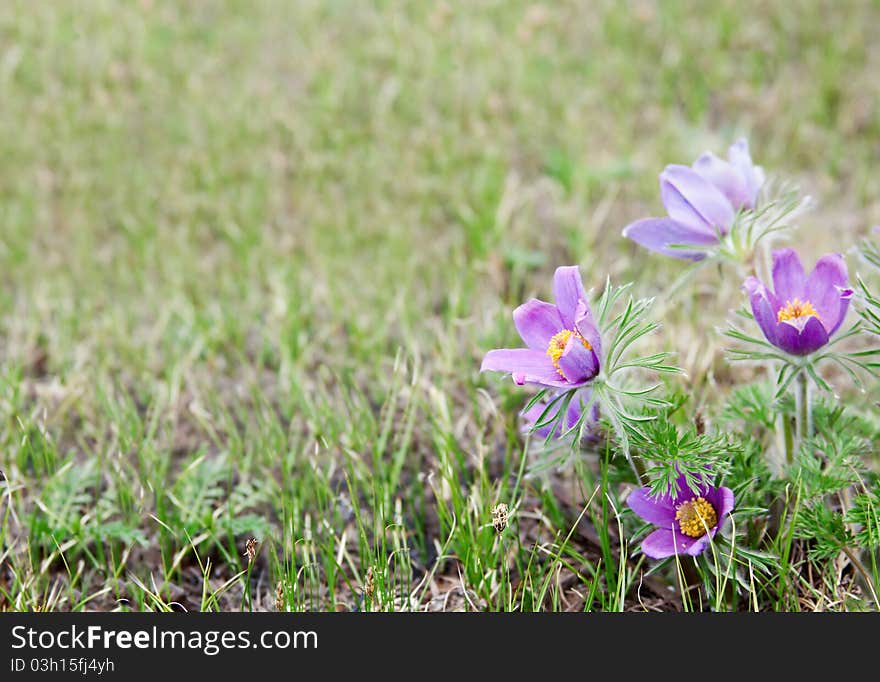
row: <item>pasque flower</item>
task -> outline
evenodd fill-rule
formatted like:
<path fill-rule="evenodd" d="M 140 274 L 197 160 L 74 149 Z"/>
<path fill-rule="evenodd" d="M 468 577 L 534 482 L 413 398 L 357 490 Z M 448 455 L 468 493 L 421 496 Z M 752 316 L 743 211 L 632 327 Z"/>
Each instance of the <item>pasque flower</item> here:
<path fill-rule="evenodd" d="M 548 387 L 567 389 L 584 386 L 599 373 L 601 360 L 601 339 L 587 302 L 578 266 L 557 267 L 554 278 L 554 305 L 534 298 L 515 309 L 513 315 L 515 326 L 527 348 L 493 350 L 488 352 L 482 362 L 481 371 L 498 371 L 510 373 L 516 384 L 535 384 Z"/>
<path fill-rule="evenodd" d="M 577 390 L 569 403 L 565 412 L 564 420 L 557 424 L 550 424 L 532 430 L 550 403 L 558 394 L 543 399 L 521 413 L 523 425 L 523 431 L 542 439 L 546 439 L 555 425 L 555 430 L 553 437 L 557 439 L 562 438 L 567 432 L 578 424 L 585 410 L 589 409 L 590 413 L 587 418 L 588 425 L 595 425 L 599 417 L 599 408 L 595 402 L 589 407 L 591 392 L 589 388 L 583 388 Z M 559 409 L 553 407 L 549 416 L 553 416 L 552 410 Z"/>
<path fill-rule="evenodd" d="M 816 264 L 811 274 L 807 276 L 797 253 L 790 248 L 773 251 L 772 292 L 755 277 L 749 277 L 743 285 L 749 295 L 753 314 L 767 341 L 791 355 L 802 356 L 812 353 L 824 346 L 843 323 L 853 292 L 848 286 L 848 275 L 846 265 L 841 255 L 834 253 L 823 256 Z"/>
<path fill-rule="evenodd" d="M 630 224 L 623 231 L 624 236 L 653 251 L 677 258 L 699 260 L 705 257 L 706 249 L 718 244 L 720 237 L 728 233 L 738 211 L 755 207 L 758 192 L 764 180 L 763 170 L 752 163 L 746 139 L 739 139 L 730 147 L 727 162 L 707 151 L 698 158 L 691 167 L 680 165 L 668 165 L 659 176 L 662 202 L 669 216 L 662 218 L 645 218 Z"/>
<path fill-rule="evenodd" d="M 677 480 L 677 492 L 653 497 L 649 487 L 639 488 L 630 493 L 626 501 L 628 505 L 637 515 L 658 528 L 642 540 L 641 552 L 652 559 L 662 559 L 678 554 L 696 556 L 704 551 L 734 507 L 734 494 L 729 488 L 712 486 L 703 476 L 698 478 L 699 485 L 696 492 L 688 486 L 686 478 L 682 473 Z"/>

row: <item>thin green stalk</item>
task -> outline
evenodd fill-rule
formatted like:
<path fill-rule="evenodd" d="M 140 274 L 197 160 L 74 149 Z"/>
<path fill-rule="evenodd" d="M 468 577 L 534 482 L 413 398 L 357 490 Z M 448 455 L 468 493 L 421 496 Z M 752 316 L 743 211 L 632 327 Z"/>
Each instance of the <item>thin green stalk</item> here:
<path fill-rule="evenodd" d="M 795 383 L 796 419 L 798 445 L 799 449 L 812 435 L 812 418 L 811 401 L 809 380 L 805 370 L 801 370 L 798 374 Z"/>
<path fill-rule="evenodd" d="M 251 599 L 250 589 L 251 569 L 252 571 L 253 562 L 249 562 L 244 578 L 244 589 L 242 609 L 245 609 L 249 611 L 253 610 Z"/>
<path fill-rule="evenodd" d="M 528 458 L 528 439 L 522 453 L 513 489 L 510 496 L 511 506 L 515 509 L 517 506 L 517 498 L 522 480 L 524 475 L 526 465 Z"/>
<path fill-rule="evenodd" d="M 794 460 L 794 455 L 795 441 L 790 419 L 788 415 L 783 413 L 780 417 L 783 433 L 785 460 L 788 465 L 792 464 Z"/>

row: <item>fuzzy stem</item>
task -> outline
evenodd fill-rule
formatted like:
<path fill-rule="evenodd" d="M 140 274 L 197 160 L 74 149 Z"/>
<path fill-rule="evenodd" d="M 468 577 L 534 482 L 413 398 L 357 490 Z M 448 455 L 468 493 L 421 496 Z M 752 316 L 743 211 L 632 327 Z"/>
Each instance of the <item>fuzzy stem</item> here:
<path fill-rule="evenodd" d="M 812 414 L 810 400 L 810 393 L 809 380 L 805 371 L 801 370 L 798 374 L 795 384 L 796 418 L 798 445 L 799 449 L 812 435 Z"/>
<path fill-rule="evenodd" d="M 613 400 L 609 400 L 610 404 L 609 415 L 613 427 L 621 441 L 625 455 L 629 463 L 635 474 L 637 482 L 642 486 L 648 485 L 649 480 L 642 461 L 637 462 L 630 450 L 626 433 L 625 428 L 619 417 L 615 417 L 615 408 L 618 414 L 623 412 L 623 408 L 618 397 Z"/>
<path fill-rule="evenodd" d="M 638 483 L 643 486 L 648 485 L 649 479 L 643 462 L 635 457 L 631 453 L 627 453 L 627 456 L 635 474 Z"/>
<path fill-rule="evenodd" d="M 791 465 L 794 459 L 794 436 L 792 430 L 790 419 L 786 414 L 781 414 L 780 417 L 783 433 L 785 457 L 786 464 Z"/>
<path fill-rule="evenodd" d="M 779 414 L 778 418 L 781 429 L 782 437 L 782 444 L 784 456 L 784 462 L 775 462 L 779 469 L 777 473 L 779 477 L 785 476 L 785 467 L 791 467 L 794 461 L 795 441 L 790 417 L 783 412 Z M 782 521 L 783 515 L 786 511 L 786 505 L 781 499 L 777 498 L 772 503 L 769 508 L 768 528 L 774 536 L 779 532 L 782 527 Z"/>

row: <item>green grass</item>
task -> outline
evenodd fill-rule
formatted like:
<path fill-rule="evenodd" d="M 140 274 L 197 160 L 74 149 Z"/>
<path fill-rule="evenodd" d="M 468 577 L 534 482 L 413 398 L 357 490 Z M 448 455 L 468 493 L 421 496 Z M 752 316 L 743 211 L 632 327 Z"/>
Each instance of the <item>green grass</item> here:
<path fill-rule="evenodd" d="M 688 163 L 706 147 L 721 152 L 736 135 L 748 134 L 756 160 L 769 170 L 795 178 L 819 203 L 804 219 L 801 246 L 813 258 L 829 248 L 844 250 L 880 219 L 880 113 L 874 86 L 880 55 L 873 47 L 880 8 L 868 1 L 822 10 L 823 3 L 653 2 L 466 3 L 381 2 L 93 1 L 78 3 L 12 1 L 0 8 L 0 465 L 0 609 L 379 609 L 598 610 L 683 608 L 672 571 L 655 573 L 625 540 L 637 526 L 622 512 L 627 483 L 608 476 L 601 449 L 573 470 L 531 476 L 516 419 L 523 391 L 477 372 L 484 351 L 516 342 L 509 310 L 529 295 L 546 295 L 556 265 L 579 263 L 588 287 L 634 279 L 641 295 L 659 294 L 677 278 L 681 266 L 640 252 L 619 236 L 628 221 L 660 210 L 655 177 L 666 162 Z M 688 411 L 715 415 L 742 369 L 725 364 L 715 326 L 740 300 L 738 282 L 704 279 L 678 302 L 659 301 L 664 329 L 652 342 L 675 353 L 687 375 L 672 386 L 691 395 Z M 852 597 L 833 572 L 810 574 L 803 548 L 792 539 L 773 559 L 772 578 L 736 608 L 871 608 L 870 597 Z M 496 534 L 490 510 L 501 501 L 513 509 L 510 528 Z M 252 566 L 243 554 L 251 536 L 262 543 Z"/>

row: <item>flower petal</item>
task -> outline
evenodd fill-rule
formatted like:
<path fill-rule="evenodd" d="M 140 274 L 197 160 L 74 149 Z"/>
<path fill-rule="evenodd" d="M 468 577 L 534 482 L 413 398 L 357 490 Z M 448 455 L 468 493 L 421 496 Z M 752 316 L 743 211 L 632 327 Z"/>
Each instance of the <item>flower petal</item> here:
<path fill-rule="evenodd" d="M 553 336 L 564 328 L 558 309 L 555 305 L 536 299 L 532 299 L 514 309 L 513 316 L 515 325 L 521 337 L 528 347 L 535 350 L 546 351 L 550 340 Z"/>
<path fill-rule="evenodd" d="M 766 297 L 766 288 L 762 282 L 755 276 L 749 276 L 743 283 L 742 288 L 747 291 L 750 297 L 755 294 L 760 294 Z"/>
<path fill-rule="evenodd" d="M 679 554 L 685 554 L 691 556 L 696 556 L 702 553 L 710 543 L 714 535 L 714 529 L 709 534 L 705 534 L 698 538 L 692 538 L 676 530 L 672 531 L 678 550 Z"/>
<path fill-rule="evenodd" d="M 645 218 L 632 223 L 623 229 L 623 236 L 650 250 L 672 257 L 681 259 L 700 260 L 706 256 L 703 251 L 680 248 L 685 245 L 704 246 L 712 246 L 718 243 L 717 235 L 708 233 L 704 229 L 697 230 L 675 221 L 670 218 Z"/>
<path fill-rule="evenodd" d="M 527 433 L 530 432 L 536 437 L 545 440 L 554 426 L 550 425 L 541 427 L 532 431 L 532 429 L 541 417 L 549 402 L 548 400 L 542 400 L 534 405 L 528 410 L 524 410 L 521 414 L 523 422 L 523 432 Z M 558 438 L 564 433 L 564 429 L 557 427 L 553 437 Z M 552 412 L 549 416 L 553 416 Z"/>
<path fill-rule="evenodd" d="M 645 521 L 664 528 L 671 529 L 675 519 L 675 507 L 672 499 L 667 495 L 651 496 L 649 487 L 645 486 L 631 491 L 626 500 L 627 505 L 641 518 Z"/>
<path fill-rule="evenodd" d="M 748 141 L 744 138 L 740 138 L 729 148 L 728 157 L 732 166 L 737 169 L 744 181 L 748 200 L 742 206 L 748 208 L 755 208 L 758 193 L 765 180 L 764 170 L 753 163 L 749 152 Z"/>
<path fill-rule="evenodd" d="M 820 258 L 806 282 L 805 297 L 815 308 L 830 337 L 840 327 L 846 314 L 852 292 L 848 287 L 848 273 L 845 261 L 840 254 L 832 253 Z"/>
<path fill-rule="evenodd" d="M 558 361 L 558 365 L 562 373 L 569 382 L 574 385 L 582 384 L 595 377 L 599 369 L 598 359 L 592 349 L 588 349 L 577 336 L 571 335 Z"/>
<path fill-rule="evenodd" d="M 525 409 L 520 412 L 520 416 L 522 420 L 522 426 L 521 430 L 524 434 L 531 433 L 540 438 L 546 438 L 549 432 L 549 427 L 544 427 L 533 430 L 534 425 L 537 423 L 547 406 L 547 401 L 543 400 L 532 405 L 529 409 Z"/>
<path fill-rule="evenodd" d="M 723 487 L 719 487 L 710 491 L 706 498 L 714 508 L 718 519 L 715 530 L 721 528 L 725 519 L 734 508 L 735 500 L 733 491 L 729 488 Z"/>
<path fill-rule="evenodd" d="M 641 548 L 642 553 L 652 559 L 663 559 L 677 555 L 685 555 L 696 556 L 704 551 L 712 539 L 712 535 L 704 535 L 699 538 L 692 538 L 683 534 L 677 529 L 660 528 L 650 534 L 642 541 Z"/>
<path fill-rule="evenodd" d="M 674 506 L 677 507 L 681 504 L 698 496 L 705 496 L 711 491 L 711 487 L 706 480 L 704 476 L 697 474 L 698 488 L 696 492 L 689 486 L 686 474 L 680 474 L 676 481 L 676 491 L 673 501 Z"/>
<path fill-rule="evenodd" d="M 829 337 L 825 328 L 817 317 L 809 317 L 803 327 L 785 321 L 779 322 L 776 327 L 776 339 L 773 344 L 792 355 L 801 356 L 811 354 L 829 342 Z"/>
<path fill-rule="evenodd" d="M 563 266 L 556 269 L 554 276 L 554 300 L 566 329 L 574 329 L 575 319 L 579 301 L 586 303 L 587 298 L 578 266 Z"/>
<path fill-rule="evenodd" d="M 602 363 L 602 344 L 601 337 L 591 312 L 584 301 L 579 306 L 576 315 L 575 324 L 575 328 L 591 346 L 600 364 Z"/>
<path fill-rule="evenodd" d="M 728 162 L 721 159 L 711 152 L 707 151 L 698 158 L 693 165 L 694 170 L 723 193 L 735 210 L 752 207 L 754 202 L 750 200 L 749 192 L 745 179 L 740 171 Z"/>
<path fill-rule="evenodd" d="M 804 300 L 805 292 L 806 276 L 800 259 L 797 253 L 791 247 L 773 251 L 772 258 L 773 262 L 772 273 L 774 293 L 782 305 L 797 298 Z"/>
<path fill-rule="evenodd" d="M 674 533 L 671 529 L 663 528 L 654 531 L 642 540 L 641 546 L 641 550 L 644 555 L 652 559 L 659 560 L 675 555 L 676 551 L 675 548 Z"/>
<path fill-rule="evenodd" d="M 481 367 L 481 371 L 498 371 L 511 373 L 516 384 L 534 383 L 541 385 L 556 387 L 568 387 L 568 382 L 560 376 L 549 357 L 543 352 L 531 349 L 496 349 L 488 352 L 484 358 Z"/>
<path fill-rule="evenodd" d="M 767 341 L 777 346 L 777 312 L 772 305 L 768 290 L 754 277 L 748 277 L 743 286 L 749 293 L 752 312 Z"/>
<path fill-rule="evenodd" d="M 826 327 L 827 332 L 829 337 L 837 331 L 843 323 L 846 317 L 848 310 L 850 301 L 854 293 L 854 289 L 844 289 L 839 290 L 840 298 L 840 305 L 836 320 L 833 320 L 830 328 Z"/>
<path fill-rule="evenodd" d="M 675 221 L 714 237 L 720 231 L 723 235 L 731 227 L 734 217 L 734 211 L 729 200 L 713 185 L 689 166 L 671 165 L 666 167 L 660 176 L 660 184 L 662 201 L 670 217 Z"/>
<path fill-rule="evenodd" d="M 554 437 L 559 439 L 569 430 L 575 427 L 580 420 L 582 414 L 590 400 L 591 392 L 589 387 L 577 390 L 569 403 L 566 414 L 565 422 L 557 428 Z M 535 404 L 530 409 L 521 411 L 524 433 L 532 432 L 534 436 L 545 440 L 553 426 L 544 426 L 531 432 L 532 428 L 537 422 L 550 402 L 561 394 L 556 394 Z M 591 414 L 587 418 L 588 427 L 598 421 L 597 405 L 593 404 L 590 409 Z"/>
<path fill-rule="evenodd" d="M 579 422 L 582 414 L 590 402 L 591 392 L 590 388 L 583 388 L 578 390 L 569 405 L 567 412 L 566 429 L 571 429 Z M 590 407 L 590 414 L 586 417 L 587 424 L 594 424 L 598 419 L 597 411 L 599 406 L 594 402 Z"/>

